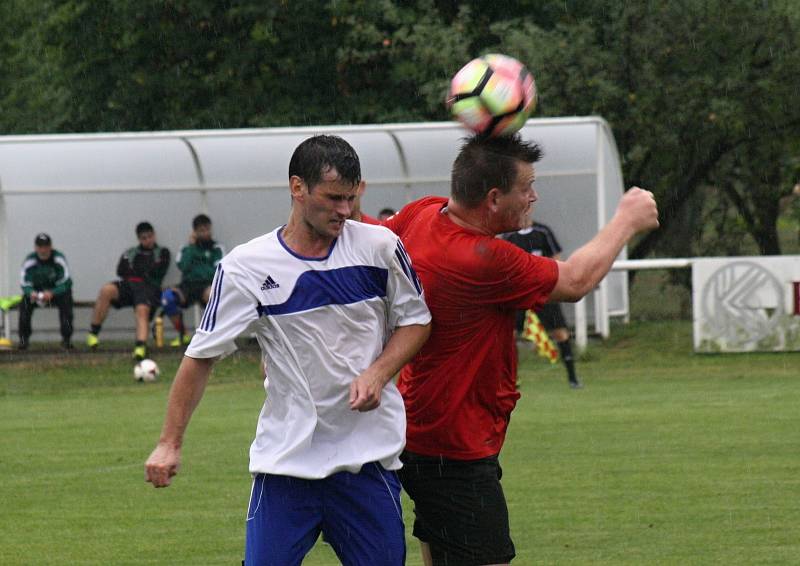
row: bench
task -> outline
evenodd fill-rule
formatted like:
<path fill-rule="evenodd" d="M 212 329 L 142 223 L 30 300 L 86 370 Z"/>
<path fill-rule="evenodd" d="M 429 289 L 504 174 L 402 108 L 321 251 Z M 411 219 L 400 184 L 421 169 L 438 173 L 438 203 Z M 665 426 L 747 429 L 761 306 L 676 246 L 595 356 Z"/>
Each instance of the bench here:
<path fill-rule="evenodd" d="M 9 309 L 2 311 L 3 333 L 2 337 L 8 343 L 10 343 L 11 337 L 11 311 L 17 310 L 18 306 L 14 306 Z M 94 308 L 95 304 L 95 300 L 73 300 L 73 309 L 84 308 Z M 195 303 L 192 307 L 195 327 L 199 326 L 202 315 L 202 311 L 199 304 Z"/>

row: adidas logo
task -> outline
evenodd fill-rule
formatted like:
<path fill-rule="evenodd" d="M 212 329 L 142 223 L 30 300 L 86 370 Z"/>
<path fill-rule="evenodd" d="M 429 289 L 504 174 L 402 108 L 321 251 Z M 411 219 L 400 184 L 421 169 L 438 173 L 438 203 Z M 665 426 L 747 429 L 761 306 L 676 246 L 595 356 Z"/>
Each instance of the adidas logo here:
<path fill-rule="evenodd" d="M 279 284 L 275 282 L 273 278 L 269 275 L 265 280 L 261 287 L 262 291 L 279 288 L 280 286 Z"/>

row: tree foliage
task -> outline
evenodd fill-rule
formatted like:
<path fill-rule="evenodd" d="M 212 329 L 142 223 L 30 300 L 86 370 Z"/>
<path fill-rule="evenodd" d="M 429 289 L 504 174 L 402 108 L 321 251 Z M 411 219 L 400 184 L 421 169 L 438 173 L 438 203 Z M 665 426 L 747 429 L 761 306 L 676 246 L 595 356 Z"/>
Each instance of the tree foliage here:
<path fill-rule="evenodd" d="M 449 77 L 470 58 L 494 50 L 523 59 L 536 76 L 540 93 L 539 116 L 600 114 L 611 124 L 622 156 L 625 181 L 652 189 L 660 202 L 663 228 L 638 241 L 631 255 L 703 255 L 711 249 L 734 250 L 741 240 L 736 230 L 749 232 L 763 253 L 780 253 L 776 229 L 779 207 L 796 183 L 800 100 L 795 78 L 800 75 L 800 9 L 790 1 L 690 0 L 627 2 L 620 0 L 518 0 L 514 2 L 431 0 L 303 0 L 264 2 L 257 0 L 10 0 L 0 3 L 0 17 L 14 33 L 0 36 L 0 133 L 116 131 L 387 122 L 447 119 L 443 102 Z M 734 232 L 737 241 L 724 242 Z"/>

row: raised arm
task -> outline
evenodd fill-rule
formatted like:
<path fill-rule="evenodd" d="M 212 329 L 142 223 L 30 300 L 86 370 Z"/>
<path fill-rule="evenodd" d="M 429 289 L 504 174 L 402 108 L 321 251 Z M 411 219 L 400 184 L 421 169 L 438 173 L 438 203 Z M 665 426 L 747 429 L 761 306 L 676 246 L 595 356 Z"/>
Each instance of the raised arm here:
<path fill-rule="evenodd" d="M 145 479 L 156 487 L 165 487 L 170 485 L 172 477 L 177 474 L 180 464 L 181 450 L 184 434 L 193 412 L 201 400 L 215 359 L 199 359 L 184 357 L 178 370 L 170 391 L 166 415 L 159 441 L 145 464 Z"/>
<path fill-rule="evenodd" d="M 635 187 L 624 194 L 611 221 L 589 242 L 572 254 L 566 262 L 558 261 L 559 273 L 558 280 L 550 296 L 550 301 L 577 301 L 594 289 L 610 270 L 615 259 L 632 237 L 641 232 L 649 231 L 658 227 L 658 214 L 656 202 L 651 192 Z"/>

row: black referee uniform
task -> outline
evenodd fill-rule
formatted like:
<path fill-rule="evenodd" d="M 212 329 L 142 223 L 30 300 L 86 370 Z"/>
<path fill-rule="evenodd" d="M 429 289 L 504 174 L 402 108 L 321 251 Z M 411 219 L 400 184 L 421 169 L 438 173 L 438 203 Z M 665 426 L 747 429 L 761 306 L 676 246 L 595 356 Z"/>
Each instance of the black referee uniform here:
<path fill-rule="evenodd" d="M 552 257 L 560 253 L 562 249 L 553 232 L 547 225 L 535 223 L 530 227 L 503 235 L 503 238 L 529 253 L 545 257 Z M 567 324 L 559 303 L 546 303 L 537 314 L 545 329 L 549 331 L 561 328 L 567 328 Z M 563 361 L 567 369 L 569 382 L 572 387 L 580 387 L 580 383 L 576 375 L 572 350 L 571 337 L 566 340 L 557 343 Z M 516 318 L 516 327 L 519 334 L 524 331 L 525 311 L 519 311 Z"/>

